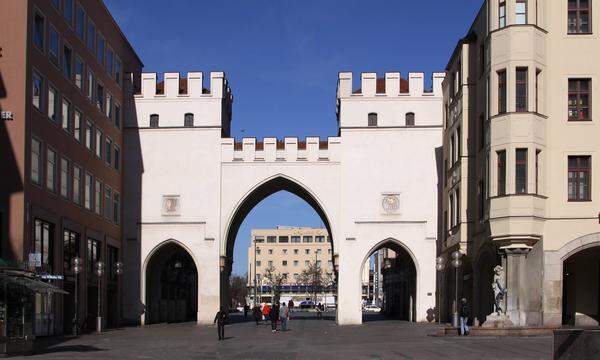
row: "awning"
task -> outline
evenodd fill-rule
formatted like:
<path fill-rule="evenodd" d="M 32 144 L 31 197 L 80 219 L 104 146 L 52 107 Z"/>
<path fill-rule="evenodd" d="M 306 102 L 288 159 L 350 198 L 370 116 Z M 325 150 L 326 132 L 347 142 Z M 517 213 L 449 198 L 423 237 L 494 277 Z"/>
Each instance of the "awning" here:
<path fill-rule="evenodd" d="M 10 274 L 0 274 L 0 283 L 5 284 L 7 283 L 24 286 L 34 292 L 44 294 L 51 294 L 55 293 L 62 294 L 67 294 L 69 293 L 55 286 L 31 277 L 26 276 L 22 276 Z"/>

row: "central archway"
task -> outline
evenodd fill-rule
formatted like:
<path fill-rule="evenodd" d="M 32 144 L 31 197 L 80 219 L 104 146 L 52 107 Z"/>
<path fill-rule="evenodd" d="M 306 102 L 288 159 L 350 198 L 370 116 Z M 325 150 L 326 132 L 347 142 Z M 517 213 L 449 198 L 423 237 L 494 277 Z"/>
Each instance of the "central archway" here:
<path fill-rule="evenodd" d="M 226 228 L 224 249 L 221 264 L 221 305 L 227 305 L 227 299 L 229 299 L 229 280 L 232 270 L 234 248 L 236 237 L 244 220 L 259 203 L 268 197 L 280 191 L 285 191 L 295 195 L 306 202 L 316 213 L 323 223 L 330 240 L 331 252 L 331 260 L 334 264 L 333 237 L 331 223 L 324 208 L 315 195 L 307 187 L 287 176 L 280 174 L 266 180 L 250 190 L 238 204 L 232 214 Z M 337 279 L 337 272 L 334 268 L 334 278 Z"/>
<path fill-rule="evenodd" d="M 186 250 L 176 242 L 170 241 L 156 249 L 151 256 L 146 268 L 146 300 L 145 323 L 150 324 L 154 323 L 196 321 L 197 317 L 198 293 L 198 274 L 194 260 Z"/>

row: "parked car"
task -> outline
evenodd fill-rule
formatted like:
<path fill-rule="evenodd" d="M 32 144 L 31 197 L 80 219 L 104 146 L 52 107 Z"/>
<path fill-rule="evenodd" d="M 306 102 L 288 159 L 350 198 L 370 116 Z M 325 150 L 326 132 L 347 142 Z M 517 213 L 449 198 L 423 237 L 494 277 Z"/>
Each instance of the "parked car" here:
<path fill-rule="evenodd" d="M 363 311 L 368 312 L 381 312 L 381 308 L 375 305 L 371 305 L 373 304 L 369 305 L 366 305 L 363 309 Z"/>
<path fill-rule="evenodd" d="M 315 302 L 311 300 L 305 300 L 300 303 L 300 308 L 303 309 L 310 309 L 315 307 Z"/>

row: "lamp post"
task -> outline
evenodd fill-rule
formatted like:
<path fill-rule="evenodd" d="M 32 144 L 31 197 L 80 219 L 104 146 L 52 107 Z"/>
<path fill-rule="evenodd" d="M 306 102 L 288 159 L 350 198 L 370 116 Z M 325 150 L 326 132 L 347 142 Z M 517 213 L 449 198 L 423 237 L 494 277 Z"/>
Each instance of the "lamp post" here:
<path fill-rule="evenodd" d="M 73 332 L 75 336 L 79 335 L 78 311 L 78 294 L 79 296 L 78 287 L 78 276 L 82 269 L 82 260 L 78 257 L 73 257 L 71 261 L 72 270 L 74 274 L 75 280 L 74 302 L 75 308 L 73 322 Z"/>
<path fill-rule="evenodd" d="M 256 270 L 257 254 L 258 249 L 256 239 L 254 239 L 254 304 L 256 307 L 257 303 L 257 274 Z"/>
<path fill-rule="evenodd" d="M 440 257 L 436 258 L 436 269 L 439 274 L 440 274 L 439 279 L 441 280 L 441 274 L 445 267 L 445 263 L 444 259 L 441 255 Z M 438 322 L 441 326 L 441 281 L 438 281 L 439 282 L 438 289 L 437 293 L 438 293 Z"/>
<path fill-rule="evenodd" d="M 462 264 L 461 258 L 462 254 L 458 249 L 452 253 L 452 265 L 455 269 L 455 296 L 453 308 L 453 314 L 452 323 L 453 327 L 458 327 L 459 322 L 458 315 L 458 270 Z"/>
<path fill-rule="evenodd" d="M 97 319 L 97 323 L 96 330 L 98 333 L 102 332 L 102 328 L 101 305 L 101 282 L 102 276 L 104 272 L 105 264 L 101 261 L 100 260 L 95 263 L 95 272 L 98 277 L 98 300 Z"/>
<path fill-rule="evenodd" d="M 122 262 L 118 261 L 114 264 L 114 271 L 115 275 L 121 277 L 119 276 L 123 274 L 123 268 L 124 266 Z M 117 326 L 120 326 L 120 322 L 121 316 L 120 305 L 118 309 L 117 320 Z M 121 302 L 119 301 L 118 303 L 120 304 Z"/>

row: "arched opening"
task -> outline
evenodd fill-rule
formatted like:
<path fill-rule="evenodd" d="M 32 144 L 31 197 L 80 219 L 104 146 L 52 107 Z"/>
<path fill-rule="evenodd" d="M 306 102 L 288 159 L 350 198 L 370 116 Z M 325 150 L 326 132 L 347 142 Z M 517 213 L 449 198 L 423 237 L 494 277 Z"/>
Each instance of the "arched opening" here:
<path fill-rule="evenodd" d="M 221 271 L 221 304 L 230 307 L 240 307 L 242 301 L 237 297 L 235 280 L 241 277 L 246 278 L 247 292 L 244 301 L 248 306 L 292 302 L 296 308 L 303 303 L 308 307 L 313 307 L 320 303 L 325 307 L 333 308 L 337 302 L 336 295 L 336 277 L 334 263 L 333 241 L 330 223 L 322 206 L 313 194 L 302 185 L 284 176 L 278 176 L 263 183 L 254 189 L 241 201 L 232 217 L 226 234 L 227 240 Z M 303 212 L 304 216 L 295 216 L 297 211 Z M 294 316 L 300 316 L 300 312 L 294 312 Z M 234 264 L 234 253 L 238 262 Z"/>
<path fill-rule="evenodd" d="M 168 242 L 156 250 L 151 256 L 146 268 L 146 303 L 145 324 L 196 321 L 197 317 L 198 293 L 198 274 L 194 260 L 184 248 L 175 242 Z"/>
<path fill-rule="evenodd" d="M 486 321 L 487 316 L 494 312 L 494 304 L 495 302 L 492 284 L 494 280 L 494 267 L 500 264 L 500 261 L 496 255 L 490 251 L 486 251 L 480 256 L 476 265 L 478 278 L 477 285 L 477 304 L 474 304 L 474 316 L 478 318 L 481 325 Z"/>
<path fill-rule="evenodd" d="M 387 318 L 415 322 L 416 316 L 417 269 L 412 256 L 400 243 L 393 239 L 388 239 L 375 247 L 364 262 L 361 270 L 363 322 L 386 319 Z"/>
<path fill-rule="evenodd" d="M 581 250 L 570 256 L 563 263 L 563 317 L 562 321 L 563 325 L 584 326 L 600 326 L 600 246 L 595 246 Z"/>

